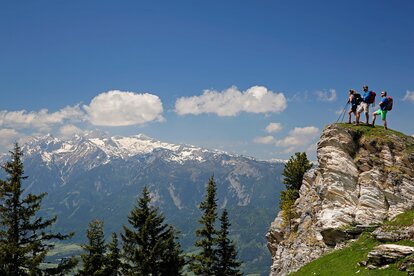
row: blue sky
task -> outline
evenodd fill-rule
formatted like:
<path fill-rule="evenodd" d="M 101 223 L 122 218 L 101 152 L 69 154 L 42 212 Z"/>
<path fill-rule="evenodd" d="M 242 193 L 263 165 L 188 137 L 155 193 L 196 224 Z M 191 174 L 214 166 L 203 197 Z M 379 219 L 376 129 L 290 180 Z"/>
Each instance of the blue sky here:
<path fill-rule="evenodd" d="M 0 1 L 0 150 L 6 150 L 13 140 L 25 141 L 29 136 L 51 132 L 57 136 L 69 136 L 86 130 L 101 129 L 111 134 L 128 135 L 140 133 L 168 142 L 190 144 L 253 156 L 260 159 L 287 158 L 296 151 L 307 151 L 311 157 L 315 157 L 315 144 L 324 126 L 335 121 L 346 102 L 347 91 L 351 88 L 361 91 L 362 85 L 366 84 L 377 93 L 385 89 L 394 99 L 396 108 L 388 115 L 389 127 L 410 135 L 414 134 L 414 125 L 411 119 L 414 103 L 414 1 L 261 1 Z"/>

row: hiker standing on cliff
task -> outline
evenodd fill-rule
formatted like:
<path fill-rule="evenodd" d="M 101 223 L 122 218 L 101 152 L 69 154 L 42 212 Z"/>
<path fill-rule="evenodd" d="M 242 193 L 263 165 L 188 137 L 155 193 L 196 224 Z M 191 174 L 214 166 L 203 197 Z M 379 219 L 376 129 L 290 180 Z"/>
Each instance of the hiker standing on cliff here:
<path fill-rule="evenodd" d="M 375 122 L 376 118 L 377 115 L 381 115 L 381 116 L 384 126 L 385 129 L 389 129 L 387 127 L 386 116 L 388 111 L 391 110 L 392 106 L 392 97 L 390 101 L 390 97 L 387 97 L 387 93 L 386 91 L 382 91 L 381 94 L 382 101 L 379 103 L 380 109 L 379 109 L 371 115 L 373 115 L 372 127 L 373 126 L 375 126 Z"/>
<path fill-rule="evenodd" d="M 353 113 L 355 116 L 356 118 L 357 105 L 358 107 L 356 96 L 355 98 L 356 91 L 352 89 L 350 90 L 349 91 L 349 96 L 348 103 L 352 104 L 351 105 L 351 107 L 348 113 L 348 123 L 351 124 L 351 114 Z"/>
<path fill-rule="evenodd" d="M 356 114 L 356 125 L 359 125 L 360 117 L 361 113 L 364 111 L 366 118 L 366 123 L 368 126 L 369 122 L 369 105 L 374 103 L 375 101 L 375 96 L 376 96 L 375 92 L 371 91 L 368 90 L 368 86 L 364 85 L 363 88 L 364 93 L 362 97 L 362 101 L 360 105 L 358 106 Z"/>

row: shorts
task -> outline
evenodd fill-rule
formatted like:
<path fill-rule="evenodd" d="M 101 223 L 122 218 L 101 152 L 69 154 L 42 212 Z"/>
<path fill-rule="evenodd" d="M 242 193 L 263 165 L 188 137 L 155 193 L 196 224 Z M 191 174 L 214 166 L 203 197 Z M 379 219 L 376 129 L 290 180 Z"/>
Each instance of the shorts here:
<path fill-rule="evenodd" d="M 352 112 L 356 112 L 358 106 L 356 105 L 351 105 L 351 110 Z"/>
<path fill-rule="evenodd" d="M 362 103 L 358 106 L 357 111 L 358 114 L 363 112 L 362 111 L 366 112 L 364 113 L 369 113 L 369 104 L 364 102 L 360 102 Z"/>
<path fill-rule="evenodd" d="M 386 120 L 387 110 L 382 110 L 380 109 L 376 111 L 375 114 L 377 115 L 381 115 L 382 120 L 386 121 L 384 120 Z"/>

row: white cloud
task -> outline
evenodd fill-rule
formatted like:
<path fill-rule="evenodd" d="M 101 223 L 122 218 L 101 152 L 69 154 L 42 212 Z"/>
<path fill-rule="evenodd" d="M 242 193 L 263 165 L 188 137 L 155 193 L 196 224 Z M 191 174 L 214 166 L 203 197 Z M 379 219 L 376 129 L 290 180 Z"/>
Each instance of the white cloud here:
<path fill-rule="evenodd" d="M 273 144 L 277 141 L 276 140 L 273 136 L 261 136 L 263 137 L 258 137 L 254 138 L 254 143 L 261 144 Z"/>
<path fill-rule="evenodd" d="M 406 91 L 406 94 L 403 99 L 404 101 L 408 101 L 414 103 L 414 91 Z"/>
<path fill-rule="evenodd" d="M 336 94 L 336 90 L 332 89 L 330 89 L 328 93 L 328 91 L 316 91 L 315 93 L 318 99 L 318 100 L 322 101 L 326 101 L 330 102 L 336 100 L 337 96 Z"/>
<path fill-rule="evenodd" d="M 271 133 L 275 133 L 281 131 L 283 127 L 282 126 L 280 123 L 269 123 L 269 125 L 265 128 L 266 132 Z"/>
<path fill-rule="evenodd" d="M 13 129 L 6 128 L 4 129 L 0 129 L 0 148 L 3 147 L 7 149 L 11 150 L 12 146 L 13 143 L 17 141 L 18 141 L 21 136 L 21 134 L 17 132 L 17 131 Z"/>
<path fill-rule="evenodd" d="M 337 115 L 339 115 L 343 113 L 344 112 L 343 108 L 342 110 L 336 110 L 335 113 Z"/>
<path fill-rule="evenodd" d="M 309 127 L 305 127 L 301 128 L 297 127 L 290 131 L 288 136 L 287 136 L 282 139 L 278 140 L 275 142 L 276 146 L 283 147 L 285 147 L 289 149 L 289 151 L 293 151 L 295 149 L 301 147 L 305 147 L 311 143 L 318 135 L 319 133 L 319 129 L 313 126 L 307 126 Z"/>
<path fill-rule="evenodd" d="M 124 126 L 144 124 L 153 121 L 161 121 L 165 120 L 162 116 L 163 108 L 162 103 L 159 97 L 148 93 L 140 94 L 129 92 L 124 92 L 117 90 L 102 93 L 92 99 L 91 104 L 83 106 L 87 114 L 87 117 L 91 124 L 101 126 Z"/>
<path fill-rule="evenodd" d="M 76 106 L 68 106 L 58 111 L 53 113 L 49 113 L 48 109 L 42 109 L 37 112 L 32 111 L 28 113 L 26 110 L 14 111 L 9 111 L 5 110 L 0 112 L 0 126 L 5 127 L 10 127 L 19 129 L 24 128 L 33 128 L 41 130 L 46 130 L 52 125 L 57 124 L 61 124 L 67 120 L 76 121 L 83 119 L 84 113 L 77 104 Z"/>
<path fill-rule="evenodd" d="M 258 113 L 279 113 L 286 109 L 287 105 L 286 99 L 283 93 L 275 93 L 262 86 L 254 86 L 243 92 L 234 87 L 232 87 L 223 91 L 205 90 L 201 96 L 184 97 L 177 99 L 175 106 L 175 112 L 181 115 L 191 114 L 196 115 L 207 113 L 214 113 L 220 116 L 235 116 L 241 112 Z"/>
<path fill-rule="evenodd" d="M 68 125 L 62 126 L 59 130 L 59 135 L 64 138 L 70 138 L 76 135 L 77 134 L 82 134 L 83 132 L 84 131 L 74 125 L 70 124 Z"/>
<path fill-rule="evenodd" d="M 302 102 L 307 101 L 309 97 L 309 92 L 307 91 L 303 91 L 305 92 L 298 92 L 294 94 L 289 98 L 286 100 L 289 102 Z"/>

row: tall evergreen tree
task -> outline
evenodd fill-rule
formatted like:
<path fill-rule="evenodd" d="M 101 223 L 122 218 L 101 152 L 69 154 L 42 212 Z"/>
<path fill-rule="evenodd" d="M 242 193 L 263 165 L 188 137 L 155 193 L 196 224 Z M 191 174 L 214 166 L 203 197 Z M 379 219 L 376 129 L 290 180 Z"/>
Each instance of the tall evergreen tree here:
<path fill-rule="evenodd" d="M 12 276 L 23 275 L 39 275 L 43 273 L 40 266 L 47 254 L 54 246 L 51 240 L 64 240 L 70 238 L 72 234 L 67 235 L 59 233 L 54 233 L 48 228 L 55 223 L 57 218 L 45 219 L 37 214 L 41 207 L 41 203 L 46 194 L 35 195 L 30 193 L 24 196 L 24 190 L 21 183 L 27 178 L 24 174 L 22 159 L 23 154 L 17 142 L 11 152 L 11 160 L 1 167 L 8 176 L 6 180 L 0 180 L 0 269 L 1 275 L 8 275 Z M 72 258 L 62 262 L 58 267 L 48 270 L 48 273 L 61 274 L 72 269 L 76 264 L 76 260 Z"/>
<path fill-rule="evenodd" d="M 154 276 L 163 275 L 178 275 L 183 266 L 183 262 L 176 262 L 177 268 L 174 270 L 179 273 L 164 274 L 164 270 L 168 269 L 167 265 L 173 265 L 170 260 L 172 259 L 181 260 L 179 244 L 175 242 L 175 233 L 168 224 L 164 223 L 164 216 L 159 213 L 158 209 L 150 205 L 151 199 L 148 189 L 145 187 L 141 197 L 137 200 L 137 204 L 128 217 L 128 222 L 133 228 L 133 230 L 124 225 L 124 234 L 122 234 L 124 257 L 128 263 L 124 266 L 124 273 L 127 275 L 150 275 Z M 168 251 L 175 256 L 166 256 L 164 253 Z M 172 248 L 175 250 L 170 250 Z"/>
<path fill-rule="evenodd" d="M 120 250 L 118 246 L 118 239 L 117 234 L 113 232 L 112 234 L 112 238 L 111 242 L 107 245 L 108 253 L 106 256 L 105 275 L 111 276 L 115 276 L 120 275 L 120 270 L 122 265 L 121 260 L 121 255 Z"/>
<path fill-rule="evenodd" d="M 217 232 L 215 228 L 215 224 L 217 216 L 216 186 L 213 175 L 208 182 L 206 195 L 199 207 L 202 212 L 202 216 L 199 221 L 202 226 L 203 227 L 196 230 L 196 235 L 199 239 L 194 244 L 202 250 L 200 252 L 192 257 L 192 261 L 190 265 L 191 270 L 197 275 L 203 275 L 207 276 L 214 275 L 214 266 L 216 262 L 215 250 L 216 236 Z"/>
<path fill-rule="evenodd" d="M 220 276 L 240 276 L 244 274 L 239 270 L 241 263 L 237 258 L 237 251 L 235 246 L 233 242 L 229 238 L 229 229 L 231 225 L 228 218 L 228 213 L 226 209 L 224 209 L 220 218 L 221 227 L 218 233 L 217 242 L 217 248 L 216 252 L 217 258 L 217 263 L 215 266 L 215 275 Z"/>
<path fill-rule="evenodd" d="M 79 275 L 104 275 L 105 255 L 106 249 L 104 236 L 103 225 L 103 221 L 97 219 L 90 222 L 87 230 L 86 234 L 88 241 L 86 244 L 82 245 L 82 248 L 87 252 L 81 255 L 83 263 L 83 267 L 81 271 L 79 271 Z"/>
<path fill-rule="evenodd" d="M 180 244 L 176 241 L 178 235 L 175 231 L 173 227 L 169 226 L 168 233 L 165 239 L 165 243 L 163 247 L 164 248 L 161 256 L 160 275 L 181 275 L 183 267 L 186 263 L 184 258 L 182 254 L 183 253 L 181 249 Z"/>
<path fill-rule="evenodd" d="M 293 156 L 292 156 L 285 165 L 283 173 L 284 178 L 283 182 L 286 186 L 287 189 L 293 189 L 299 191 L 302 184 L 303 177 L 305 172 L 311 168 L 312 168 L 312 163 L 308 160 L 305 152 L 298 152 Z"/>

